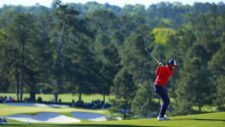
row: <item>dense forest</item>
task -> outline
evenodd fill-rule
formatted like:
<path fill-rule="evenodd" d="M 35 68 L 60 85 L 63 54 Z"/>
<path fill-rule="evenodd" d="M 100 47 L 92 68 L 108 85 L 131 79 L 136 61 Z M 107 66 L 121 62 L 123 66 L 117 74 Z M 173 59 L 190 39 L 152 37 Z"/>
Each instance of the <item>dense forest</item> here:
<path fill-rule="evenodd" d="M 174 100 L 172 108 L 176 108 L 175 114 L 189 114 L 192 106 L 198 106 L 200 111 L 203 106 L 207 105 L 216 106 L 218 110 L 225 110 L 225 32 L 225 4 L 221 2 L 217 4 L 209 3 L 196 3 L 192 5 L 184 5 L 180 3 L 173 3 L 163 2 L 151 5 L 147 8 L 143 5 L 127 5 L 122 8 L 117 6 L 112 6 L 108 4 L 99 4 L 95 2 L 91 2 L 84 4 L 74 4 L 76 3 L 64 4 L 57 0 L 53 0 L 51 8 L 36 4 L 30 7 L 20 6 L 4 5 L 0 10 L 0 92 L 13 92 L 17 93 L 17 101 L 22 101 L 23 93 L 30 93 L 31 98 L 35 98 L 35 94 L 42 90 L 46 93 L 50 93 L 54 94 L 55 102 L 57 102 L 59 93 L 79 93 L 81 101 L 82 99 L 82 93 L 99 93 L 103 95 L 113 94 L 116 99 L 112 100 L 114 106 L 112 110 L 124 109 L 124 116 L 128 115 L 127 108 L 136 114 L 146 116 L 150 114 L 154 111 L 157 104 L 154 100 L 156 96 L 152 89 L 153 84 L 156 77 L 154 73 L 157 67 L 157 63 L 145 52 L 144 48 L 150 48 L 155 57 L 165 64 L 170 59 L 175 59 L 179 67 L 175 71 L 175 75 L 168 81 L 167 88 L 169 94 Z"/>

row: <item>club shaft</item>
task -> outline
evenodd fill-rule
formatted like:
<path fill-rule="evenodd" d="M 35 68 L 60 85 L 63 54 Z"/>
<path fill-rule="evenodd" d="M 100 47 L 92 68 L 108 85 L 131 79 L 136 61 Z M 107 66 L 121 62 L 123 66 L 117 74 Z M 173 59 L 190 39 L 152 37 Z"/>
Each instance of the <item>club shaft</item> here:
<path fill-rule="evenodd" d="M 152 54 L 149 50 L 145 48 L 145 49 L 152 57 L 158 64 L 160 63 Z"/>

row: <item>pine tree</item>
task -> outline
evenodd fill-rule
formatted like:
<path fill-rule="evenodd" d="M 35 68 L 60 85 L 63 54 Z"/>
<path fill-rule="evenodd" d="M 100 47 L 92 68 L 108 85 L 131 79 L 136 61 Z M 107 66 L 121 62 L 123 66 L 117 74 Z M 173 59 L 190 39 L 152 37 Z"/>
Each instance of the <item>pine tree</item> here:
<path fill-rule="evenodd" d="M 20 101 L 24 100 L 23 99 L 23 95 L 25 80 L 26 80 L 25 77 L 27 62 L 26 64 L 28 56 L 30 55 L 28 51 L 30 50 L 28 47 L 28 45 L 32 45 L 35 41 L 36 27 L 34 24 L 35 19 L 33 15 L 29 14 L 16 13 L 8 27 L 7 36 L 11 37 L 9 39 L 12 44 L 13 49 L 14 47 L 15 56 L 14 54 L 15 69 L 15 73 L 16 73 L 15 77 L 17 83 L 17 87 L 19 86 L 20 97 Z"/>
<path fill-rule="evenodd" d="M 213 55 L 212 59 L 209 63 L 209 67 L 210 69 L 213 73 L 214 74 L 213 78 L 215 81 L 216 85 L 217 93 L 214 94 L 216 99 L 215 100 L 214 102 L 218 109 L 219 110 L 220 110 L 224 111 L 225 109 L 225 94 L 224 89 L 225 87 L 224 82 L 225 76 L 224 78 L 225 72 L 225 66 L 223 65 L 225 61 L 225 45 L 223 44 L 219 50 Z"/>
<path fill-rule="evenodd" d="M 154 94 L 153 87 L 151 87 L 151 85 L 146 82 L 145 82 L 141 88 L 140 87 L 136 94 L 132 103 L 132 107 L 131 108 L 135 115 L 142 116 L 140 117 L 144 116 L 145 118 L 156 115 L 154 112 L 157 110 L 158 106 L 158 104 L 154 101 L 154 97 L 153 92 Z"/>
<path fill-rule="evenodd" d="M 120 51 L 121 61 L 124 66 L 129 72 L 129 73 L 133 75 L 133 78 L 136 85 L 140 85 L 146 80 L 148 80 L 149 76 L 149 68 L 151 67 L 150 64 L 151 61 L 149 61 L 148 57 L 146 57 L 147 54 L 144 49 L 145 49 L 145 44 L 144 40 L 140 34 L 136 34 L 138 35 L 132 35 L 128 37 L 127 38 L 124 43 L 123 47 Z"/>
<path fill-rule="evenodd" d="M 125 120 L 130 112 L 131 104 L 136 92 L 136 88 L 137 89 L 135 85 L 131 74 L 129 74 L 127 70 L 124 68 L 122 68 L 118 74 L 115 77 L 113 82 L 114 84 L 111 89 L 111 92 L 114 96 L 115 94 L 115 99 L 112 100 L 113 105 L 111 109 L 112 112 L 121 112 L 123 115 L 123 117 Z"/>
<path fill-rule="evenodd" d="M 208 71 L 207 66 L 207 57 L 203 57 L 203 56 L 207 56 L 206 52 L 203 47 L 199 45 L 196 45 L 189 49 L 188 53 L 190 58 L 189 58 L 188 62 L 186 62 L 184 66 L 184 70 L 180 70 L 180 80 L 177 81 L 177 85 L 178 87 L 176 90 L 176 96 L 177 94 L 176 101 L 176 109 L 175 113 L 180 114 L 187 114 L 191 113 L 191 110 L 192 106 L 198 106 L 199 108 L 199 112 L 201 112 L 201 107 L 207 104 L 211 104 L 212 102 L 212 93 L 213 93 L 215 89 L 213 89 L 213 85 L 211 82 L 209 69 Z"/>

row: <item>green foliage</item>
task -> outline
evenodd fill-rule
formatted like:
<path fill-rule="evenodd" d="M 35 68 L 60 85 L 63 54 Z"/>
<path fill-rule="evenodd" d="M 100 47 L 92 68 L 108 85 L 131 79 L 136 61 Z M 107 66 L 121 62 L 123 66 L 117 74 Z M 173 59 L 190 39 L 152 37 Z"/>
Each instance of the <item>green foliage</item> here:
<path fill-rule="evenodd" d="M 210 76 L 210 73 L 208 69 L 203 66 L 207 65 L 206 59 L 208 58 L 202 56 L 206 56 L 206 52 L 202 46 L 196 45 L 191 48 L 189 52 L 190 58 L 188 62 L 184 64 L 184 70 L 180 71 L 180 73 L 181 79 L 177 82 L 178 86 L 176 90 L 177 98 L 176 102 L 177 108 L 179 110 L 174 111 L 178 113 L 182 113 L 186 114 L 191 113 L 191 106 L 195 105 L 199 107 L 199 112 L 201 112 L 201 107 L 204 105 L 211 104 L 213 96 L 212 95 L 215 90 L 215 88 L 208 77 Z"/>
<path fill-rule="evenodd" d="M 152 86 L 153 85 L 151 85 L 146 82 L 145 82 L 141 88 L 139 88 L 133 101 L 132 104 L 131 110 L 137 115 L 141 117 L 142 117 L 142 116 L 146 118 L 151 116 L 155 116 L 156 114 L 154 113 L 157 109 L 159 105 L 160 104 L 158 104 L 152 99 L 154 99 L 153 96 L 154 98 L 153 94 L 154 92 Z"/>
<path fill-rule="evenodd" d="M 216 99 L 214 102 L 216 106 L 217 106 L 219 110 L 223 110 L 225 109 L 224 104 L 225 104 L 225 100 L 224 93 L 225 95 L 223 88 L 224 90 L 224 81 L 225 67 L 223 65 L 225 57 L 225 51 L 224 53 L 225 49 L 225 45 L 223 45 L 213 56 L 211 61 L 209 63 L 209 67 L 211 71 L 212 71 L 214 75 L 215 73 L 214 80 L 216 80 L 216 82 L 217 94 L 214 95 Z"/>
<path fill-rule="evenodd" d="M 171 23 L 170 19 L 161 19 L 161 20 L 158 25 L 160 26 L 157 26 L 161 28 L 164 27 L 169 27 Z"/>
<path fill-rule="evenodd" d="M 128 114 L 130 113 L 130 108 L 131 104 L 136 92 L 137 87 L 135 85 L 133 81 L 132 75 L 128 73 L 126 69 L 124 68 L 123 67 L 115 77 L 113 81 L 114 85 L 111 87 L 111 91 L 114 96 L 115 94 L 115 100 L 114 98 L 112 102 L 113 104 L 111 111 L 116 112 L 121 112 L 123 114 L 123 118 L 126 119 Z"/>
<path fill-rule="evenodd" d="M 162 45 L 166 45 L 167 40 L 168 42 L 169 37 L 176 34 L 176 31 L 174 29 L 168 28 L 154 28 L 152 32 L 154 34 L 155 38 L 155 42 L 161 44 Z"/>
<path fill-rule="evenodd" d="M 133 77 L 135 84 L 138 85 L 142 84 L 144 80 L 148 80 L 149 76 L 148 74 L 148 70 L 150 67 L 148 59 L 147 60 L 145 49 L 144 51 L 145 46 L 145 42 L 143 38 L 140 34 L 136 34 L 138 35 L 132 35 L 127 38 L 126 39 L 123 46 L 123 49 L 120 50 L 121 61 L 124 66 Z"/>
<path fill-rule="evenodd" d="M 215 74 L 220 75 L 224 75 L 225 73 L 225 66 L 223 66 L 223 65 L 225 61 L 225 54 L 224 56 L 225 52 L 225 45 L 223 44 L 219 50 L 213 55 L 212 59 L 209 63 L 209 67 Z"/>
<path fill-rule="evenodd" d="M 132 77 L 132 75 L 127 72 L 128 71 L 124 69 L 126 68 L 122 68 L 119 72 L 115 77 L 115 78 L 113 82 L 114 84 L 112 88 L 112 93 L 115 94 L 116 98 L 121 99 L 119 98 L 123 98 L 128 101 L 131 101 L 135 95 L 136 87 L 134 84 Z"/>
<path fill-rule="evenodd" d="M 224 104 L 223 80 L 224 70 L 225 14 L 225 5 L 222 3 L 217 4 L 203 3 L 196 3 L 193 5 L 184 5 L 180 3 L 175 3 L 163 2 L 151 5 L 147 9 L 142 5 L 127 5 L 122 8 L 106 4 L 101 4 L 94 2 L 89 2 L 85 4 L 62 4 L 60 0 L 54 0 L 51 8 L 44 7 L 39 5 L 29 7 L 5 5 L 0 10 L 0 81 L 0 91 L 7 92 L 18 92 L 20 83 L 25 85 L 19 89 L 34 94 L 38 92 L 40 88 L 52 93 L 75 93 L 79 94 L 81 100 L 82 93 L 100 93 L 106 96 L 111 93 L 118 94 L 114 107 L 119 111 L 122 106 L 124 112 L 130 109 L 135 95 L 139 98 L 137 91 L 143 91 L 142 87 L 144 82 L 151 85 L 155 78 L 154 72 L 157 64 L 147 54 L 143 48 L 151 48 L 155 57 L 164 63 L 170 59 L 175 59 L 179 66 L 172 77 L 167 84 L 169 94 L 175 98 L 176 113 L 181 114 L 187 114 L 191 113 L 190 108 L 194 106 L 202 107 L 206 105 L 218 105 L 218 109 L 222 110 Z M 147 108 L 150 101 L 144 101 Z"/>
<path fill-rule="evenodd" d="M 102 52 L 100 51 L 104 49 L 104 47 L 105 47 L 109 44 L 111 40 L 110 39 L 108 36 L 103 33 L 98 32 L 100 33 L 96 35 L 95 47 L 95 51 L 99 53 Z"/>
<path fill-rule="evenodd" d="M 217 94 L 215 94 L 216 98 L 215 96 L 216 100 L 214 101 L 215 105 L 217 105 L 218 110 L 220 111 L 224 111 L 225 109 L 225 104 L 224 106 L 225 102 L 225 94 L 224 90 L 225 86 L 224 84 L 225 78 L 224 76 L 219 76 L 221 77 L 217 77 L 217 84 L 218 82 L 217 87 Z"/>

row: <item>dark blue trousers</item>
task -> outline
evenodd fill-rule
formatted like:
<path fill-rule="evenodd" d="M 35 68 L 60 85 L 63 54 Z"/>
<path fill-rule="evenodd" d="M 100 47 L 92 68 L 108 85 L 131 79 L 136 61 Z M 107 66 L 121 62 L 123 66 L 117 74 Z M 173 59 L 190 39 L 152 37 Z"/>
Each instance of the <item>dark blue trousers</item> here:
<path fill-rule="evenodd" d="M 163 86 L 159 85 L 154 85 L 154 87 L 153 87 L 155 92 L 157 93 L 160 98 L 161 98 L 162 102 L 161 108 L 159 113 L 159 117 L 164 117 L 165 114 L 167 109 L 170 102 L 170 99 L 169 98 L 166 90 Z"/>

